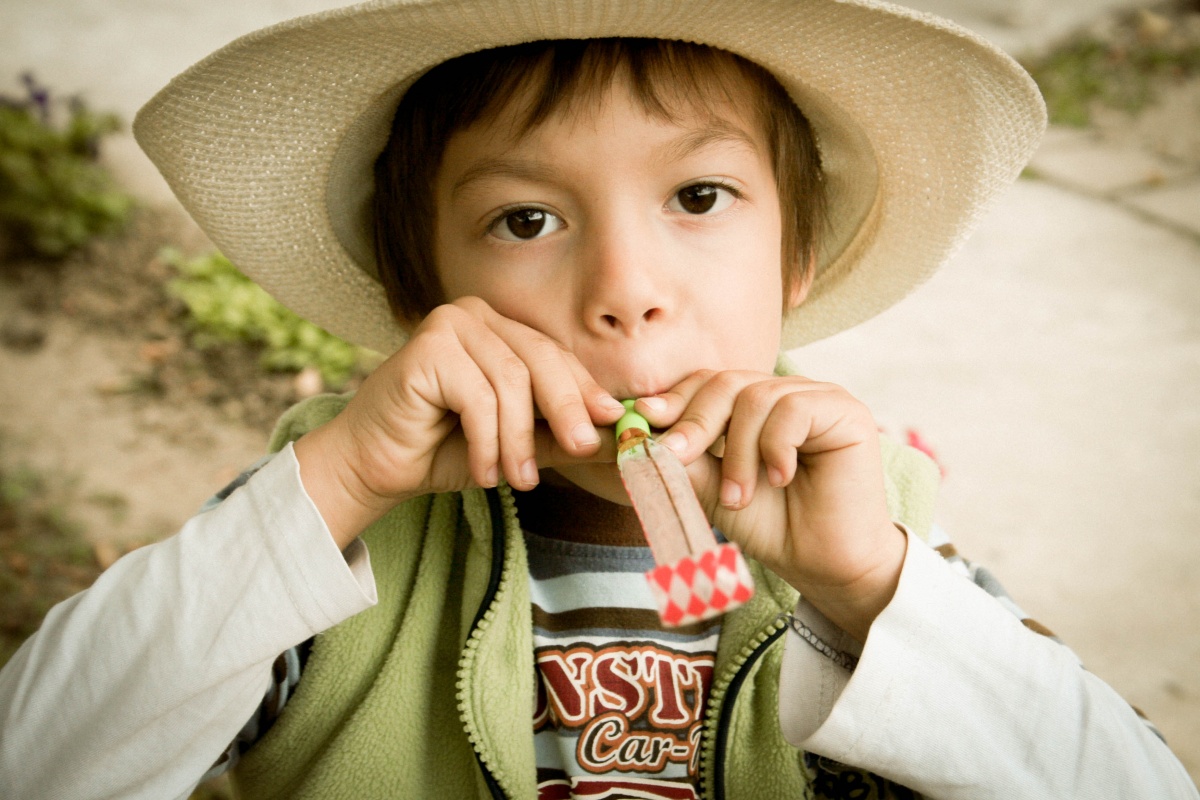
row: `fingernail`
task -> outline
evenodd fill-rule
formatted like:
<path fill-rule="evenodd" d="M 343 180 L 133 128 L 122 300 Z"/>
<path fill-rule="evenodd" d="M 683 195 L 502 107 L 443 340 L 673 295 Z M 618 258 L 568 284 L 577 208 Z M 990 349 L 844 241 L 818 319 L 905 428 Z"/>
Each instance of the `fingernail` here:
<path fill-rule="evenodd" d="M 740 503 L 742 495 L 741 487 L 734 481 L 726 478 L 722 483 L 720 494 L 720 499 L 723 506 L 730 507 L 737 507 Z"/>
<path fill-rule="evenodd" d="M 687 445 L 687 440 L 685 436 L 678 432 L 671 432 L 658 441 L 659 443 L 669 449 L 677 455 L 682 455 L 686 449 Z"/>
<path fill-rule="evenodd" d="M 484 488 L 489 488 L 494 487 L 497 485 L 499 477 L 498 472 L 498 468 L 496 465 L 492 465 L 486 472 L 484 482 Z"/>
<path fill-rule="evenodd" d="M 667 406 L 667 401 L 660 397 L 653 396 L 640 398 L 643 405 L 652 411 L 659 412 L 666 410 Z"/>
<path fill-rule="evenodd" d="M 571 431 L 571 439 L 577 448 L 583 448 L 595 444 L 599 442 L 599 434 L 593 426 L 587 423 L 578 423 Z"/>
<path fill-rule="evenodd" d="M 767 469 L 770 485 L 778 489 L 784 485 L 784 477 L 782 472 L 776 468 L 772 467 Z"/>
<path fill-rule="evenodd" d="M 607 410 L 624 413 L 625 412 L 625 408 L 621 402 L 610 396 L 606 396 L 601 401 L 601 403 Z"/>
<path fill-rule="evenodd" d="M 539 480 L 537 465 L 535 459 L 528 459 L 520 467 L 519 473 L 522 480 L 526 485 L 536 485 Z"/>

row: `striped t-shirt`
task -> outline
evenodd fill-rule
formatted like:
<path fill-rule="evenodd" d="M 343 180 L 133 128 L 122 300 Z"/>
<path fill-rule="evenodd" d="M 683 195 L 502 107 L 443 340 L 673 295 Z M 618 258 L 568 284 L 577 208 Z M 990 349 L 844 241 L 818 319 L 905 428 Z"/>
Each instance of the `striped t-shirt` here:
<path fill-rule="evenodd" d="M 529 560 L 537 693 L 533 719 L 540 800 L 617 797 L 696 799 L 700 732 L 712 679 L 720 619 L 671 630 L 661 625 L 644 574 L 655 565 L 632 509 L 617 507 L 567 489 L 549 487 L 519 501 Z"/>
<path fill-rule="evenodd" d="M 572 488 L 543 487 L 515 495 L 527 544 L 530 564 L 537 673 L 534 720 L 540 798 L 695 798 L 695 732 L 708 696 L 720 622 L 716 620 L 691 628 L 664 630 L 659 624 L 642 573 L 654 564 L 633 511 Z M 301 678 L 312 639 L 282 653 L 274 664 L 272 680 L 261 705 L 201 780 L 209 780 L 227 772 L 272 727 Z M 960 557 L 942 529 L 935 525 L 929 541 L 955 571 L 1000 602 L 1032 630 L 1058 640 L 1046 628 L 1028 617 L 1012 600 L 991 572 Z M 864 797 L 861 774 L 832 761 L 806 754 L 817 797 L 847 799 Z M 830 649 L 793 618 L 797 636 L 852 672 L 855 659 Z M 205 510 L 219 504 L 268 460 L 262 459 L 204 505 Z M 871 776 L 880 797 L 918 796 L 909 791 Z M 1147 728 L 1162 738 L 1156 728 L 1135 708 Z M 580 723 L 579 710 L 592 712 Z"/>

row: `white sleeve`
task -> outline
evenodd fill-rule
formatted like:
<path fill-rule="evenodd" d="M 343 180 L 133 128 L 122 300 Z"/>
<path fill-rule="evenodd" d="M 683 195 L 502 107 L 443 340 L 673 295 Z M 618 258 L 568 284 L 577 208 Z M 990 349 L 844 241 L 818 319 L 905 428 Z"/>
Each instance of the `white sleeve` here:
<path fill-rule="evenodd" d="M 810 640 L 789 631 L 781 673 L 780 719 L 784 734 L 795 746 L 838 762 L 865 769 L 934 799 L 1115 797 L 1194 800 L 1198 793 L 1179 760 L 1112 688 L 1082 668 L 1074 654 L 1059 642 L 1030 630 L 1010 610 L 950 566 L 937 552 L 911 534 L 896 596 L 874 623 L 862 648 L 803 602 L 795 612 Z M 819 651 L 813 641 L 858 657 L 852 672 Z"/>
<path fill-rule="evenodd" d="M 375 587 L 365 546 L 359 540 L 341 553 L 300 482 L 298 463 L 289 445 L 219 505 L 194 517 L 171 539 L 130 552 L 105 571 L 89 589 L 53 607 L 38 632 L 23 645 L 0 674 L 0 784 L 3 796 L 14 800 L 96 798 L 143 799 L 184 798 L 258 707 L 269 684 L 271 666 L 278 654 L 376 603 Z"/>

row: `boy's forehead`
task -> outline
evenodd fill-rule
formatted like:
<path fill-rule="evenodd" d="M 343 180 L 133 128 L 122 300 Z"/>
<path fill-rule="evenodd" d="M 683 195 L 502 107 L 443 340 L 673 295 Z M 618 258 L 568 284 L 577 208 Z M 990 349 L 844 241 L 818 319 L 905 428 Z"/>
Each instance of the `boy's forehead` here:
<path fill-rule="evenodd" d="M 505 150 L 518 149 L 524 144 L 569 137 L 580 127 L 595 131 L 606 125 L 619 125 L 632 115 L 662 128 L 672 141 L 665 156 L 675 158 L 708 146 L 723 144 L 746 147 L 760 155 L 765 148 L 765 126 L 747 91 L 735 94 L 720 93 L 715 89 L 701 97 L 693 91 L 684 91 L 682 86 L 666 87 L 655 97 L 661 104 L 661 111 L 649 106 L 639 96 L 626 72 L 617 72 L 606 86 L 576 92 L 565 98 L 543 119 L 530 122 L 531 104 L 537 101 L 537 83 L 531 79 L 525 80 L 513 95 L 475 122 L 465 132 L 483 133 L 487 140 Z M 741 75 L 731 74 L 726 78 L 748 83 Z"/>

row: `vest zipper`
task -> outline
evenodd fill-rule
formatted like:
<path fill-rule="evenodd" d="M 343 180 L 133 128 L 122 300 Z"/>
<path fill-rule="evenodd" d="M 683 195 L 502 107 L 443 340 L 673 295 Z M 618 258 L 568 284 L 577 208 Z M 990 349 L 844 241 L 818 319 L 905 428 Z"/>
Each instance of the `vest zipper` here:
<path fill-rule="evenodd" d="M 722 677 L 715 679 L 710 693 L 702 737 L 699 770 L 700 783 L 699 790 L 700 796 L 709 800 L 725 800 L 724 773 L 730 723 L 737 696 L 756 661 L 765 653 L 769 646 L 781 637 L 786 629 L 786 622 L 777 618 L 765 629 L 760 631 L 751 642 L 740 651 Z"/>
<path fill-rule="evenodd" d="M 494 607 L 510 584 L 510 571 L 507 564 L 506 536 L 508 517 L 515 517 L 515 505 L 510 496 L 501 496 L 506 488 L 487 491 L 492 525 L 492 562 L 488 586 L 472 624 L 460 662 L 475 650 L 484 631 L 488 629 L 495 615 Z M 501 771 L 499 765 L 490 764 L 477 731 L 471 726 L 467 726 L 466 731 L 490 794 L 496 800 L 508 800 L 498 778 Z M 461 679 L 457 686 L 457 702 L 460 718 L 465 717 L 467 687 Z"/>

